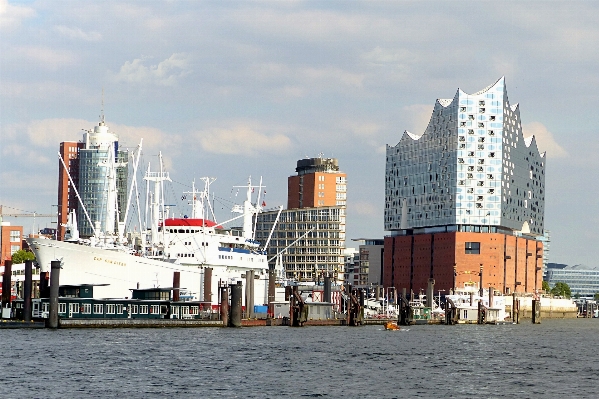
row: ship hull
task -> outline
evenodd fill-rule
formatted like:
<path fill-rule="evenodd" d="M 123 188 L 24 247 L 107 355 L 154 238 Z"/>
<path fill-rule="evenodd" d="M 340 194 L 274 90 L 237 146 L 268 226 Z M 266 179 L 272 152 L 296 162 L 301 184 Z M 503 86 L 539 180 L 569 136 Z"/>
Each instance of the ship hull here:
<path fill-rule="evenodd" d="M 138 256 L 122 252 L 55 240 L 28 238 L 28 244 L 36 256 L 42 272 L 50 272 L 50 261 L 61 260 L 60 285 L 94 284 L 94 298 L 122 298 L 131 297 L 131 288 L 172 287 L 174 272 L 180 272 L 180 287 L 193 294 L 197 300 L 204 300 L 204 277 L 206 268 L 212 268 L 211 287 L 211 303 L 216 306 L 219 300 L 218 295 L 219 282 L 232 283 L 242 280 L 245 292 L 245 273 L 253 269 L 257 277 L 254 281 L 254 305 L 267 304 L 268 272 L 266 268 L 255 267 L 255 265 L 181 264 Z"/>

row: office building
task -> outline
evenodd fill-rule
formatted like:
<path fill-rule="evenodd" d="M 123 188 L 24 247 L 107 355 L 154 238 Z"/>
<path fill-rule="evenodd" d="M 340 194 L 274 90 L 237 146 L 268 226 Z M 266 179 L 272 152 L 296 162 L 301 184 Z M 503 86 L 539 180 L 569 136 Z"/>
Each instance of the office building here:
<path fill-rule="evenodd" d="M 353 279 L 348 281 L 356 287 L 361 288 L 373 287 L 384 284 L 383 277 L 384 270 L 383 265 L 384 243 L 384 239 L 377 239 L 359 238 L 352 241 L 359 242 L 358 255 L 358 259 L 357 263 L 354 267 Z"/>
<path fill-rule="evenodd" d="M 296 169 L 297 175 L 293 175 L 288 178 L 288 209 L 281 212 L 269 243 L 269 266 L 274 267 L 276 260 L 274 256 L 279 253 L 287 278 L 302 281 L 316 281 L 326 273 L 330 273 L 338 281 L 343 281 L 344 272 L 345 224 L 346 196 L 346 174 L 339 171 L 337 159 L 319 157 L 299 160 Z M 277 218 L 278 210 L 264 212 L 258 215 L 256 237 L 260 242 L 266 242 Z"/>
<path fill-rule="evenodd" d="M 103 232 L 115 232 L 117 221 L 124 221 L 127 191 L 127 161 L 128 155 L 126 151 L 119 151 L 117 135 L 109 130 L 103 119 L 98 125 L 84 133 L 82 142 L 64 142 L 60 144 L 60 152 L 71 178 L 69 178 L 63 164 L 59 160 L 58 217 L 59 222 L 58 233 L 58 239 L 63 240 L 65 236 L 64 225 L 67 221 L 68 215 L 71 210 L 76 210 L 80 237 L 91 237 L 96 226 Z M 80 202 L 82 202 L 93 224 L 90 224 Z M 79 194 L 81 201 L 77 198 L 73 184 Z"/>
<path fill-rule="evenodd" d="M 594 294 L 599 293 L 599 268 L 595 266 L 579 265 L 575 265 L 571 266 L 562 264 L 548 263 L 546 279 L 552 289 L 558 282 L 566 283 L 570 288 L 572 297 L 576 296 L 594 298 Z"/>
<path fill-rule="evenodd" d="M 426 289 L 429 279 L 435 279 L 437 289 L 448 290 L 470 281 L 479 282 L 481 273 L 484 288 L 493 287 L 504 292 L 531 292 L 540 288 L 542 276 L 542 238 L 544 229 L 545 171 L 545 154 L 539 152 L 534 137 L 524 138 L 519 105 L 510 105 L 505 83 L 502 77 L 492 85 L 474 94 L 468 94 L 458 89 L 453 99 L 439 99 L 435 104 L 429 124 L 422 136 L 405 131 L 397 145 L 387 146 L 385 185 L 385 229 L 391 233 L 385 240 L 385 286 L 417 291 Z"/>

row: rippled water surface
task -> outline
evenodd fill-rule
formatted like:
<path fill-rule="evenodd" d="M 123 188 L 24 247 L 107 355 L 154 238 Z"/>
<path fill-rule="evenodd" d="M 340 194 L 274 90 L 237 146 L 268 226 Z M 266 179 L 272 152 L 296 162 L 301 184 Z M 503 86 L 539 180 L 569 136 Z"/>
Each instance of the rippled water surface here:
<path fill-rule="evenodd" d="M 460 398 L 482 397 L 491 398 L 573 397 L 588 398 L 599 397 L 599 320 L 544 320 L 542 325 L 527 324 L 498 326 L 412 326 L 396 332 L 386 332 L 379 326 L 351 327 L 260 327 L 237 329 L 208 328 L 172 329 L 15 330 L 0 330 L 3 354 L 0 358 L 0 398 L 67 398 L 90 397 L 153 398 L 276 398 L 280 397 L 439 398 L 455 397 Z"/>

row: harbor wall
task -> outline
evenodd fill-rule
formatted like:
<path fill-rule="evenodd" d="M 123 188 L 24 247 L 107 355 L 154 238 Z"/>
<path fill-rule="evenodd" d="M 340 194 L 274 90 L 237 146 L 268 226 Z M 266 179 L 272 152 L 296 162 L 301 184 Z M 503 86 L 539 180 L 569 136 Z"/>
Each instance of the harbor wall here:
<path fill-rule="evenodd" d="M 571 299 L 557 298 L 551 298 L 543 297 L 541 300 L 541 319 L 553 319 L 576 318 L 578 313 L 578 309 L 575 303 Z M 520 319 L 531 319 L 533 310 L 532 305 L 533 297 L 516 297 L 520 302 Z M 510 312 L 513 307 L 513 297 L 509 296 L 506 296 L 506 311 Z"/>

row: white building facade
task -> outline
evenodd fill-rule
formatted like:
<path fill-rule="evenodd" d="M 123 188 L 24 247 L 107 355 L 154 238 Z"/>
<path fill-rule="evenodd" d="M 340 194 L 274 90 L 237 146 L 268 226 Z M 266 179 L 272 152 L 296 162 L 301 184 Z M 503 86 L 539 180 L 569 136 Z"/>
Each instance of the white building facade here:
<path fill-rule="evenodd" d="M 282 210 L 274 230 L 267 250 L 270 268 L 274 268 L 276 261 L 275 255 L 281 253 L 280 259 L 284 267 L 286 278 L 301 281 L 315 281 L 326 273 L 331 273 L 337 281 L 343 281 L 344 270 L 345 228 L 345 206 L 332 206 L 326 207 L 292 209 Z M 277 217 L 278 210 L 260 213 L 257 220 L 256 239 L 263 243 L 267 241 Z"/>

